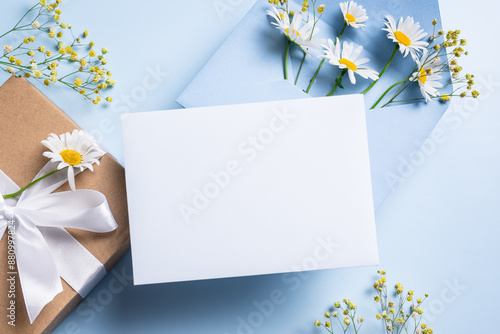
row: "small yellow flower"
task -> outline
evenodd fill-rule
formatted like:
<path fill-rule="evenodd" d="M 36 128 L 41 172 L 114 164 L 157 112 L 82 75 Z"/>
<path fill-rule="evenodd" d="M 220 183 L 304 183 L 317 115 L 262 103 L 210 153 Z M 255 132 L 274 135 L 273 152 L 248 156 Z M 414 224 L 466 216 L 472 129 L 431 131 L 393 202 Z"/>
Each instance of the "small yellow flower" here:
<path fill-rule="evenodd" d="M 59 31 L 56 36 L 59 38 L 61 38 L 63 35 L 64 34 L 60 31 Z"/>
<path fill-rule="evenodd" d="M 437 19 L 435 19 L 432 21 L 432 25 L 436 26 L 438 22 Z"/>
<path fill-rule="evenodd" d="M 30 78 L 31 76 L 31 74 L 26 72 L 25 71 L 24 75 L 26 78 Z"/>
<path fill-rule="evenodd" d="M 50 79 L 52 82 L 56 82 L 57 80 L 57 76 L 55 75 L 51 75 Z"/>
<path fill-rule="evenodd" d="M 85 67 L 87 65 L 87 61 L 85 59 L 81 59 L 80 61 L 80 65 L 83 67 Z"/>
<path fill-rule="evenodd" d="M 30 57 L 34 57 L 35 56 L 35 52 L 32 50 L 28 51 L 27 53 Z"/>
<path fill-rule="evenodd" d="M 46 0 L 40 0 L 39 2 L 41 6 L 45 7 L 46 5 Z"/>
<path fill-rule="evenodd" d="M 64 23 L 61 23 L 60 26 L 63 30 L 64 29 L 68 26 Z"/>
<path fill-rule="evenodd" d="M 31 36 L 27 39 L 31 42 L 34 42 L 35 41 L 35 37 L 33 36 Z"/>
<path fill-rule="evenodd" d="M 52 31 L 51 30 L 48 34 L 48 35 L 50 38 L 54 38 L 56 36 L 56 32 Z"/>
<path fill-rule="evenodd" d="M 37 70 L 33 72 L 34 77 L 37 78 L 41 78 L 43 75 L 42 71 Z"/>
<path fill-rule="evenodd" d="M 108 62 L 108 60 L 104 58 L 101 60 L 101 61 L 103 65 L 106 65 Z"/>
<path fill-rule="evenodd" d="M 450 101 L 451 97 L 449 95 L 445 94 L 444 93 L 441 97 L 441 100 L 447 102 L 445 101 Z"/>
<path fill-rule="evenodd" d="M 16 59 L 15 61 L 15 65 L 21 66 L 22 64 L 22 60 L 20 59 Z"/>
<path fill-rule="evenodd" d="M 95 57 L 96 54 L 94 50 L 90 50 L 89 52 L 89 56 L 91 57 Z"/>
<path fill-rule="evenodd" d="M 9 66 L 7 66 L 7 71 L 11 74 L 15 74 L 15 69 Z"/>
<path fill-rule="evenodd" d="M 16 59 L 15 56 L 10 56 L 8 59 L 10 63 L 14 63 Z"/>
<path fill-rule="evenodd" d="M 345 317 L 344 321 L 343 321 L 345 325 L 349 326 L 351 323 L 350 319 L 346 317 Z"/>
<path fill-rule="evenodd" d="M 86 29 L 83 33 L 83 36 L 86 37 L 88 36 L 88 32 Z"/>
<path fill-rule="evenodd" d="M 45 85 L 48 86 L 50 85 L 50 81 L 47 79 L 45 79 L 44 82 Z"/>
<path fill-rule="evenodd" d="M 74 82 L 74 86 L 77 87 L 81 86 L 82 82 L 82 79 L 78 78 L 76 78 Z"/>
<path fill-rule="evenodd" d="M 330 313 L 329 312 L 325 312 L 324 316 L 327 318 L 330 318 Z"/>
<path fill-rule="evenodd" d="M 97 105 L 99 102 L 98 100 L 93 100 L 93 102 L 92 100 L 93 104 Z"/>
<path fill-rule="evenodd" d="M 328 328 L 332 327 L 331 326 L 330 322 L 326 321 L 325 324 L 326 327 Z"/>
<path fill-rule="evenodd" d="M 72 53 L 73 51 L 72 47 L 71 46 L 67 46 L 65 49 L 68 54 Z"/>
<path fill-rule="evenodd" d="M 24 38 L 23 41 L 23 43 L 28 44 L 30 42 L 28 38 Z"/>
<path fill-rule="evenodd" d="M 474 99 L 475 98 L 479 98 L 477 97 L 481 94 L 476 90 L 472 91 L 471 93 Z"/>
<path fill-rule="evenodd" d="M 318 320 L 317 321 L 316 320 L 314 324 L 316 327 L 320 327 L 321 326 L 321 322 Z"/>
<path fill-rule="evenodd" d="M 86 91 L 83 89 L 82 89 L 78 92 L 82 95 L 85 94 Z"/>
<path fill-rule="evenodd" d="M 112 100 L 112 97 L 107 97 L 106 100 L 108 102 L 112 102 L 113 98 Z"/>
<path fill-rule="evenodd" d="M 105 54 L 109 52 L 107 48 L 102 48 L 101 50 L 102 54 Z"/>
<path fill-rule="evenodd" d="M 317 10 L 318 12 L 318 13 L 322 14 L 324 12 L 325 6 L 323 3 L 322 5 L 318 6 Z"/>
<path fill-rule="evenodd" d="M 89 47 L 93 47 L 95 44 L 92 40 L 89 44 Z"/>
<path fill-rule="evenodd" d="M 58 51 L 60 54 L 65 55 L 66 54 L 66 50 L 64 48 L 60 48 Z"/>

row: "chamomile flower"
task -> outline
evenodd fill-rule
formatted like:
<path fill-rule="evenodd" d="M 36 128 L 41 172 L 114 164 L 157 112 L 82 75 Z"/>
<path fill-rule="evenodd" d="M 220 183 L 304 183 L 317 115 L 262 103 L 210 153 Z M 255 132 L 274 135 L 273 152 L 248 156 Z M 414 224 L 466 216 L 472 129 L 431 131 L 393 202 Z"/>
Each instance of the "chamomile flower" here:
<path fill-rule="evenodd" d="M 326 41 L 323 39 L 312 39 L 319 31 L 319 29 L 314 27 L 314 21 L 311 20 L 303 25 L 302 16 L 302 12 L 296 12 L 291 22 L 288 13 L 280 13 L 274 6 L 273 8 L 274 12 L 267 11 L 268 15 L 274 18 L 277 21 L 271 23 L 281 30 L 290 41 L 302 48 L 303 51 L 309 54 L 308 48 L 317 49 L 321 49 L 321 44 Z"/>
<path fill-rule="evenodd" d="M 406 57 L 409 53 L 415 61 L 419 58 L 419 53 L 424 51 L 427 47 L 428 43 L 422 40 L 428 34 L 423 31 L 425 30 L 420 30 L 420 24 L 411 17 L 407 17 L 404 21 L 401 17 L 397 25 L 393 16 L 387 15 L 385 22 L 386 28 L 381 29 L 388 32 L 387 37 L 399 45 L 399 51 Z"/>
<path fill-rule="evenodd" d="M 416 81 L 419 85 L 422 94 L 425 99 L 426 103 L 431 101 L 431 98 L 441 95 L 439 91 L 444 85 L 439 81 L 443 78 L 438 73 L 441 67 L 441 61 L 439 58 L 435 58 L 435 59 L 426 63 L 422 65 L 420 61 L 417 61 L 417 66 L 418 70 L 412 74 L 411 81 Z M 421 59 L 427 59 L 426 54 L 425 53 Z"/>
<path fill-rule="evenodd" d="M 68 168 L 68 182 L 72 190 L 76 190 L 75 183 L 75 173 L 74 168 L 80 168 L 80 172 L 87 168 L 93 171 L 93 163 L 99 164 L 99 159 L 105 154 L 97 144 L 94 138 L 88 134 L 80 130 L 75 130 L 71 133 L 66 133 L 59 136 L 51 134 L 47 140 L 43 140 L 42 144 L 46 146 L 50 151 L 45 152 L 42 154 L 53 162 L 59 163 L 57 167 L 60 170 L 64 168 Z"/>
<path fill-rule="evenodd" d="M 364 65 L 371 60 L 367 58 L 358 59 L 363 49 L 362 45 L 354 49 L 354 43 L 343 42 L 342 49 L 338 38 L 335 46 L 334 42 L 330 39 L 328 41 L 328 45 L 325 45 L 325 55 L 321 56 L 322 58 L 326 58 L 330 64 L 337 66 L 341 69 L 347 69 L 351 83 L 354 84 L 356 83 L 355 73 L 366 79 L 368 78 L 374 80 L 378 80 L 378 72 Z"/>
<path fill-rule="evenodd" d="M 360 24 L 368 20 L 368 16 L 366 14 L 366 10 L 362 6 L 358 5 L 353 1 L 348 2 L 343 2 L 339 4 L 346 24 L 355 28 L 363 28 L 367 25 Z"/>

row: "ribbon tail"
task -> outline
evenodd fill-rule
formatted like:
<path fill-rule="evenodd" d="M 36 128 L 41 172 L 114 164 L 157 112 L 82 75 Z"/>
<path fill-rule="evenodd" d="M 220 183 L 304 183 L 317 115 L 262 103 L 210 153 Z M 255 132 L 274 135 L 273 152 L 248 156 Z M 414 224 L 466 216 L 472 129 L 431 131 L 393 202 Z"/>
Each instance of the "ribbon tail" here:
<path fill-rule="evenodd" d="M 16 216 L 19 223 L 15 232 L 17 265 L 19 274 L 19 277 L 30 322 L 32 324 L 47 303 L 52 301 L 56 295 L 63 291 L 60 277 L 57 267 L 50 250 L 40 231 L 31 222 L 24 219 L 24 217 Z"/>
<path fill-rule="evenodd" d="M 97 284 L 107 274 L 104 266 L 84 247 L 68 232 L 64 228 L 50 227 L 41 227 L 40 225 L 39 229 L 48 245 L 55 261 L 60 275 L 70 286 L 84 298 Z"/>
<path fill-rule="evenodd" d="M 14 182 L 1 170 L 0 171 L 0 192 L 4 194 L 8 194 L 13 193 L 19 190 L 20 189 L 18 185 Z"/>

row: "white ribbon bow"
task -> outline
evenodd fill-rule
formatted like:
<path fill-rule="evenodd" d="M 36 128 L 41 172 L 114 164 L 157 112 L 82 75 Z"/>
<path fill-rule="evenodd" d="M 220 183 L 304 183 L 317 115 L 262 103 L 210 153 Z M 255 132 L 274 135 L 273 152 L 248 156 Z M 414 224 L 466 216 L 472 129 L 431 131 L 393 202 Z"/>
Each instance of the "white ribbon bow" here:
<path fill-rule="evenodd" d="M 5 233 L 8 224 L 13 220 L 15 230 L 14 239 L 18 273 L 30 322 L 34 321 L 46 304 L 62 291 L 61 277 L 77 292 L 84 298 L 106 274 L 105 268 L 95 257 L 64 229 L 65 227 L 103 233 L 115 230 L 117 226 L 104 195 L 94 190 L 81 190 L 52 193 L 67 181 L 67 172 L 58 172 L 46 178 L 24 191 L 18 201 L 14 199 L 3 199 L 2 194 L 15 193 L 20 188 L 0 170 L 0 240 Z M 48 163 L 38 174 L 35 179 L 47 174 L 56 168 L 58 164 Z"/>

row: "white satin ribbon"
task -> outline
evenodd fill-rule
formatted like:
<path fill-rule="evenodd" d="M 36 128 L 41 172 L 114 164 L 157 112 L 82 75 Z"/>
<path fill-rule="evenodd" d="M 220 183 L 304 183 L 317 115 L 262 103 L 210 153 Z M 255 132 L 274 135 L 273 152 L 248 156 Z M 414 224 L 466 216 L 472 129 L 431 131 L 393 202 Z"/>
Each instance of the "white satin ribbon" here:
<path fill-rule="evenodd" d="M 67 172 L 63 170 L 48 177 L 24 191 L 18 201 L 14 199 L 3 199 L 2 194 L 15 193 L 20 188 L 6 175 L 0 169 L 0 238 L 5 234 L 9 221 L 14 221 L 15 231 L 15 248 L 18 273 L 29 318 L 32 324 L 45 305 L 54 299 L 62 290 L 61 277 L 84 298 L 106 274 L 105 268 L 95 257 L 64 229 L 66 227 L 101 233 L 113 231 L 118 228 L 104 195 L 94 190 L 81 190 L 51 193 L 67 181 Z M 38 174 L 35 179 L 47 174 L 56 168 L 58 164 L 48 163 Z"/>

